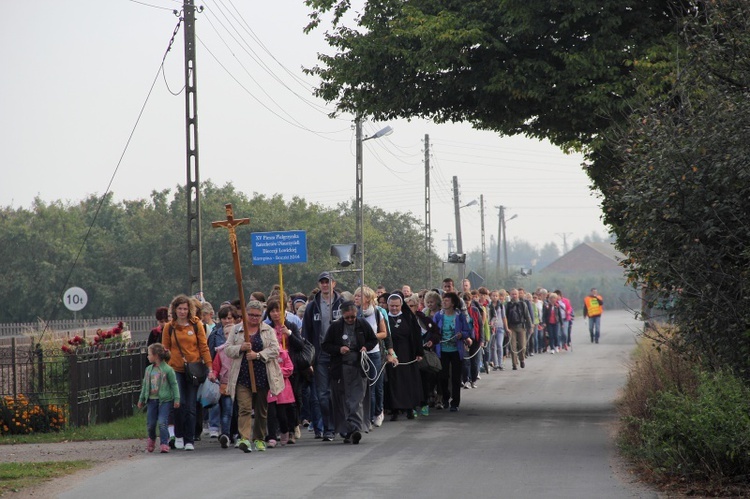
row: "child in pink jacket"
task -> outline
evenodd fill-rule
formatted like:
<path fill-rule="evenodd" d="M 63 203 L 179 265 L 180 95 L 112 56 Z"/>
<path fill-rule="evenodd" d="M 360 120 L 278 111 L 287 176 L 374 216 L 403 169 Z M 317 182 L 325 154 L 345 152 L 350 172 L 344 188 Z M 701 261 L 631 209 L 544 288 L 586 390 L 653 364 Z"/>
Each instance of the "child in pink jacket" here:
<path fill-rule="evenodd" d="M 285 446 L 290 440 L 290 434 L 294 436 L 294 424 L 296 420 L 296 407 L 294 393 L 289 379 L 293 372 L 294 366 L 289 355 L 287 350 L 281 348 L 278 360 L 284 379 L 284 388 L 282 392 L 275 396 L 269 391 L 268 395 L 269 411 L 269 415 L 275 412 L 280 434 L 279 442 L 281 446 Z"/>

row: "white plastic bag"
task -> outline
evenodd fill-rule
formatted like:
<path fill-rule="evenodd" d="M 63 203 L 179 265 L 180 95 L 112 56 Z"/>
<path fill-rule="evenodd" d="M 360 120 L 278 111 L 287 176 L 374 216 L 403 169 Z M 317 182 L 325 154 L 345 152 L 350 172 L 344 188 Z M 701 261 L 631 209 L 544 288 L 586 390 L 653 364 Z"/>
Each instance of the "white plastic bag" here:
<path fill-rule="evenodd" d="M 220 386 L 218 382 L 213 382 L 208 379 L 206 379 L 203 384 L 199 387 L 197 395 L 199 403 L 205 408 L 211 407 L 219 402 L 220 396 Z"/>

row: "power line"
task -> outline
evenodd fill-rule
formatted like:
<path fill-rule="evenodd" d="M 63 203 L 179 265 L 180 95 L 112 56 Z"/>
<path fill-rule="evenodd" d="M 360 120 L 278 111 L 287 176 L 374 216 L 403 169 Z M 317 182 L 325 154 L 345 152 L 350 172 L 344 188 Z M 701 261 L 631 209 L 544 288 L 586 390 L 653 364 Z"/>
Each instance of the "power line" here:
<path fill-rule="evenodd" d="M 280 115 L 266 105 L 259 99 L 236 77 L 232 73 L 217 57 L 206 45 L 201 38 L 196 36 L 197 39 L 206 50 L 226 73 L 254 100 L 273 115 L 290 125 L 318 136 L 324 139 L 335 142 L 344 142 L 347 140 L 339 139 L 335 139 L 325 136 L 325 134 L 330 134 L 339 133 L 348 129 L 328 132 L 313 130 L 303 125 L 295 120 L 291 121 Z"/>
<path fill-rule="evenodd" d="M 183 17 L 179 16 L 179 19 L 171 37 L 159 67 L 149 89 L 146 97 L 141 107 L 136 120 L 104 192 L 100 198 L 96 210 L 81 244 L 76 254 L 75 258 L 67 275 L 58 296 L 61 296 L 68 287 L 72 274 L 76 267 L 88 239 L 109 192 L 131 142 L 137 128 L 143 115 L 147 104 L 158 80 L 160 72 L 163 70 L 164 63 L 168 54 L 171 50 L 173 43 L 183 21 Z M 48 317 L 55 318 L 61 300 L 56 300 L 52 310 Z M 45 326 L 40 336 L 39 340 L 40 344 L 48 327 L 46 322 Z"/>

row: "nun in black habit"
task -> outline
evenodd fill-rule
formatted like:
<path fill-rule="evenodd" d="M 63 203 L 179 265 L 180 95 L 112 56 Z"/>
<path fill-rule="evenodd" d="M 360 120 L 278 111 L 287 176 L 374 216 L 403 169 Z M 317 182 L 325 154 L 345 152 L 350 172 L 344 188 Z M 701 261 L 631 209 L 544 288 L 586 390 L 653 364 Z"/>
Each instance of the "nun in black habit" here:
<path fill-rule="evenodd" d="M 391 421 L 397 420 L 399 413 L 404 412 L 410 420 L 415 417 L 415 407 L 419 406 L 422 396 L 421 376 L 418 364 L 424 354 L 421 335 L 421 329 L 415 315 L 405 303 L 401 291 L 395 291 L 388 296 L 388 318 L 393 346 L 397 359 L 397 364 L 389 363 L 386 368 L 390 393 Z"/>

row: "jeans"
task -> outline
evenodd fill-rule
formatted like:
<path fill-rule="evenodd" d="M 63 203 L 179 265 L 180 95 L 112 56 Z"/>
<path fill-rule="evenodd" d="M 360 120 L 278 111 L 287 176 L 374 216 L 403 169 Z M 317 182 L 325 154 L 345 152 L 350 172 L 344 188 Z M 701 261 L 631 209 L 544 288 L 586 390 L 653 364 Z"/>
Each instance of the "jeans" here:
<path fill-rule="evenodd" d="M 330 355 L 321 351 L 315 367 L 315 389 L 313 392 L 316 396 L 320 407 L 320 411 L 323 423 L 323 431 L 325 436 L 333 436 L 334 432 L 331 392 L 329 376 Z"/>
<path fill-rule="evenodd" d="M 596 316 L 594 317 L 589 317 L 589 330 L 592 342 L 596 341 L 598 343 L 600 335 L 600 322 L 601 316 Z"/>
<path fill-rule="evenodd" d="M 220 398 L 219 403 L 214 407 L 217 408 L 220 415 L 220 433 L 231 437 L 231 423 L 233 411 L 233 406 L 232 397 L 223 394 Z"/>
<path fill-rule="evenodd" d="M 560 325 L 558 337 L 558 344 L 561 348 L 567 345 L 567 339 L 568 321 L 563 321 Z"/>
<path fill-rule="evenodd" d="M 219 431 L 221 424 L 221 409 L 220 403 L 215 405 L 208 410 L 208 415 L 209 431 Z"/>
<path fill-rule="evenodd" d="M 364 416 L 371 421 L 383 411 L 383 378 L 381 375 L 370 388 L 370 414 Z M 371 379 L 378 375 L 382 366 L 380 350 L 367 354 L 372 364 L 368 364 L 368 377 Z"/>
<path fill-rule="evenodd" d="M 310 428 L 317 434 L 322 434 L 323 430 L 323 427 L 319 404 L 317 398 L 314 381 L 305 381 L 301 391 L 303 404 L 302 403 L 301 419 L 307 419 L 310 423 Z"/>
<path fill-rule="evenodd" d="M 535 336 L 536 334 L 536 342 L 535 346 L 536 350 L 536 353 L 542 353 L 545 347 L 544 342 L 544 327 L 536 327 Z"/>
<path fill-rule="evenodd" d="M 156 440 L 156 428 L 158 424 L 160 443 L 163 445 L 168 444 L 169 440 L 168 423 L 168 419 L 170 411 L 174 404 L 173 400 L 161 403 L 158 399 L 149 399 L 147 402 L 147 426 L 148 438 L 152 440 Z"/>
<path fill-rule="evenodd" d="M 559 324 L 556 323 L 552 324 L 547 324 L 547 329 L 549 341 L 549 348 L 554 350 L 556 348 L 560 346 L 559 341 L 559 331 L 560 329 Z"/>
<path fill-rule="evenodd" d="M 175 427 L 174 429 L 176 438 L 184 438 L 185 443 L 194 443 L 196 423 L 196 413 L 197 393 L 198 387 L 187 381 L 185 373 L 181 372 L 176 372 L 176 378 L 180 392 L 180 407 L 175 410 Z"/>
<path fill-rule="evenodd" d="M 502 366 L 503 358 L 503 350 L 504 334 L 504 330 L 498 329 L 492 336 L 490 340 L 490 361 L 497 367 Z"/>

